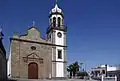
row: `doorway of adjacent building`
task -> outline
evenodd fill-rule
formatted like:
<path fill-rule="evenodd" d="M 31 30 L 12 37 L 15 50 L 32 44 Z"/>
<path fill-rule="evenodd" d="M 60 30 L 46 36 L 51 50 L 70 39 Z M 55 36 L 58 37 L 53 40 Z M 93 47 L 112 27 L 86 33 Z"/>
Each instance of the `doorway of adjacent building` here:
<path fill-rule="evenodd" d="M 28 79 L 38 79 L 38 64 L 34 62 L 30 63 L 28 65 Z"/>

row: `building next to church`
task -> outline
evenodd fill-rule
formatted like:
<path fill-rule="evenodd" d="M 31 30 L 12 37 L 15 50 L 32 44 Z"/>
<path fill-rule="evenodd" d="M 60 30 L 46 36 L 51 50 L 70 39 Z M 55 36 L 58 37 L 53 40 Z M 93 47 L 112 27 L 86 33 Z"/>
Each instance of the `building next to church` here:
<path fill-rule="evenodd" d="M 7 66 L 6 53 L 5 49 L 2 42 L 3 36 L 2 30 L 0 28 L 0 81 L 6 81 L 7 77 Z"/>
<path fill-rule="evenodd" d="M 91 69 L 92 78 L 95 78 L 93 79 L 97 78 L 101 78 L 102 76 L 102 75 L 110 77 L 114 77 L 117 76 L 117 81 L 120 81 L 120 66 L 114 66 L 106 65 L 102 65 L 98 67 L 96 67 Z"/>
<path fill-rule="evenodd" d="M 67 64 L 66 57 L 66 46 L 67 48 L 66 41 L 66 35 L 67 29 L 65 25 L 64 24 L 64 16 L 62 11 L 58 6 L 56 3 L 55 6 L 50 12 L 49 15 L 49 26 L 46 31 L 47 37 L 48 38 L 44 39 L 40 36 L 40 32 L 35 25 L 34 25 L 28 29 L 27 33 L 24 35 L 20 35 L 20 36 L 16 34 L 12 37 L 10 39 L 10 52 L 8 60 L 8 76 L 12 78 L 20 78 L 37 79 L 55 78 L 65 78 L 66 76 L 66 62 Z"/>

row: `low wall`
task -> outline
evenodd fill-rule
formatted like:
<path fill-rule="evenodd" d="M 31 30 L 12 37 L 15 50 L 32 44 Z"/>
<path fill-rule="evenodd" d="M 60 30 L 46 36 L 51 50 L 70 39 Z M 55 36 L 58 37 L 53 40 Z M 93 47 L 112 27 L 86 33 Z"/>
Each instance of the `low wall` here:
<path fill-rule="evenodd" d="M 98 81 L 96 80 L 90 80 L 78 79 L 72 79 L 60 80 L 56 80 L 50 79 L 52 80 L 44 79 L 14 79 L 10 81 Z"/>

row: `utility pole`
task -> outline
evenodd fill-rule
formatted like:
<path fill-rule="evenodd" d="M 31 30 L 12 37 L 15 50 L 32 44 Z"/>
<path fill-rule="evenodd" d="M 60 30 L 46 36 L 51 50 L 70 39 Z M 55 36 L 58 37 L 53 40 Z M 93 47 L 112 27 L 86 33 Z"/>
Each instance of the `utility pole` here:
<path fill-rule="evenodd" d="M 80 63 L 80 70 L 82 70 L 82 67 L 83 63 L 81 61 Z"/>
<path fill-rule="evenodd" d="M 85 74 L 85 81 L 86 81 L 86 75 L 87 77 L 86 72 L 87 74 L 86 68 L 86 64 L 84 62 Z"/>
<path fill-rule="evenodd" d="M 105 74 L 106 72 L 105 76 L 107 77 L 107 63 L 105 66 Z"/>

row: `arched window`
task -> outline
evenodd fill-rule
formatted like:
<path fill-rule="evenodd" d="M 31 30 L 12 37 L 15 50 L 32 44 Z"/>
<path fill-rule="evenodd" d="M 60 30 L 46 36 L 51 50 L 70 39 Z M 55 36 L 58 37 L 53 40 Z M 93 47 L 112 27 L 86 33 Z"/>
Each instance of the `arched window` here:
<path fill-rule="evenodd" d="M 58 17 L 58 27 L 60 27 L 61 23 L 61 19 L 62 18 Z"/>
<path fill-rule="evenodd" d="M 57 18 L 53 17 L 53 27 L 56 27 L 56 19 Z"/>

